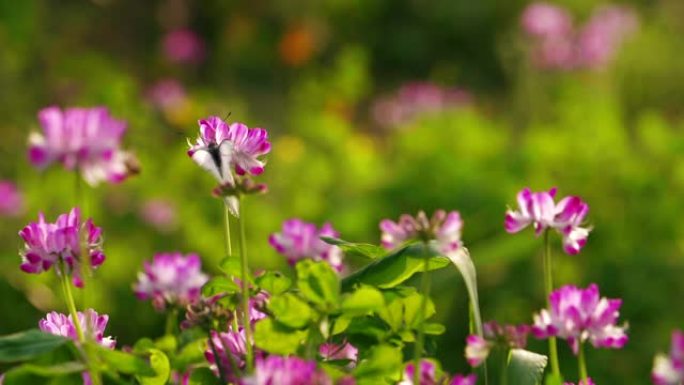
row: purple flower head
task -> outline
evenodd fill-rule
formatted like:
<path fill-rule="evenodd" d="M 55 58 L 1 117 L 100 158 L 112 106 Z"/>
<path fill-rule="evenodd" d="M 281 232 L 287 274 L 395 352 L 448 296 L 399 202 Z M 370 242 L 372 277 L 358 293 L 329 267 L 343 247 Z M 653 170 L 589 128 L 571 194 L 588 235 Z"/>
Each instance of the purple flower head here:
<path fill-rule="evenodd" d="M 55 223 L 46 223 L 44 215 L 40 213 L 38 222 L 31 222 L 18 233 L 25 242 L 24 248 L 21 252 L 22 259 L 21 270 L 27 273 L 37 274 L 48 270 L 55 264 L 58 274 L 72 275 L 74 284 L 78 287 L 82 287 L 80 262 L 82 247 L 80 240 L 84 241 L 83 250 L 88 252 L 91 268 L 97 268 L 104 262 L 105 256 L 101 248 L 102 240 L 102 230 L 89 219 L 82 224 L 79 208 L 74 208 L 67 214 L 63 214 L 58 217 Z"/>
<path fill-rule="evenodd" d="M 579 34 L 577 43 L 578 47 L 578 61 L 581 66 L 588 68 L 600 68 L 605 66 L 614 58 L 623 42 L 637 30 L 639 22 L 635 12 L 631 9 L 626 7 L 614 6 L 607 6 L 597 9 Z"/>
<path fill-rule="evenodd" d="M 20 215 L 24 210 L 23 196 L 15 184 L 9 181 L 0 181 L 0 216 L 15 217 Z"/>
<path fill-rule="evenodd" d="M 595 384 L 591 378 L 587 378 L 587 379 L 584 383 L 580 380 L 581 381 L 578 381 L 577 385 L 595 385 Z M 565 381 L 564 385 L 574 385 L 574 383 L 566 382 Z"/>
<path fill-rule="evenodd" d="M 159 231 L 164 233 L 172 231 L 177 227 L 177 221 L 176 208 L 173 202 L 162 199 L 152 199 L 145 202 L 141 208 L 140 213 L 141 219 L 146 223 Z"/>
<path fill-rule="evenodd" d="M 149 102 L 156 107 L 163 110 L 168 110 L 176 108 L 183 105 L 186 100 L 186 93 L 182 84 L 177 79 L 163 79 L 158 81 L 148 88 L 146 92 L 146 97 Z"/>
<path fill-rule="evenodd" d="M 404 373 L 403 378 L 399 385 L 434 385 L 438 384 L 437 372 L 436 367 L 434 363 L 428 360 L 423 359 L 420 363 L 419 384 L 414 384 L 415 367 L 414 363 L 407 363 Z"/>
<path fill-rule="evenodd" d="M 551 293 L 549 297 L 551 308 L 543 310 L 534 316 L 534 324 L 532 328 L 532 332 L 536 338 L 546 338 L 554 336 L 567 340 L 573 351 L 577 355 L 580 342 L 589 341 L 595 348 L 622 348 L 626 343 L 628 339 L 625 326 L 616 325 L 622 300 L 600 297 L 599 290 L 597 284 L 591 284 L 588 288 L 584 289 L 569 285 L 560 288 Z"/>
<path fill-rule="evenodd" d="M 329 223 L 325 223 L 319 230 L 314 223 L 305 222 L 295 218 L 287 220 L 283 223 L 282 232 L 271 234 L 269 238 L 269 242 L 276 251 L 286 257 L 290 265 L 295 265 L 299 260 L 309 258 L 318 261 L 325 261 L 338 271 L 342 271 L 344 269 L 342 252 L 339 247 L 328 244 L 319 238 L 324 236 L 336 238 L 340 235 Z"/>
<path fill-rule="evenodd" d="M 388 127 L 401 125 L 414 119 L 420 115 L 442 111 L 451 108 L 459 107 L 469 104 L 472 99 L 471 94 L 466 90 L 459 88 L 445 88 L 429 82 L 411 82 L 402 86 L 395 94 L 382 97 L 377 100 L 372 106 L 374 118 L 380 125 Z"/>
<path fill-rule="evenodd" d="M 486 361 L 491 349 L 494 345 L 488 341 L 484 338 L 478 335 L 469 335 L 466 339 L 466 344 L 465 353 L 466 359 L 469 365 L 473 367 L 477 367 Z"/>
<path fill-rule="evenodd" d="M 568 11 L 558 6 L 549 3 L 541 2 L 537 2 L 529 5 L 523 12 L 521 19 L 521 25 L 523 29 L 528 35 L 540 38 L 547 38 L 552 37 L 565 36 L 572 33 L 573 26 L 572 19 Z"/>
<path fill-rule="evenodd" d="M 265 358 L 260 358 L 256 359 L 255 372 L 252 376 L 244 379 L 244 385 L 332 385 L 332 381 L 323 371 L 318 369 L 315 361 L 307 361 L 298 357 L 286 357 L 271 355 Z"/>
<path fill-rule="evenodd" d="M 458 211 L 452 211 L 448 213 L 443 210 L 436 210 L 431 219 L 428 219 L 425 213 L 421 211 L 415 218 L 404 213 L 397 222 L 386 219 L 381 221 L 379 227 L 382 232 L 381 241 L 384 248 L 391 249 L 396 248 L 411 240 L 419 239 L 436 241 L 437 245 L 441 252 L 448 253 L 455 251 L 462 246 L 461 235 L 463 224 L 461 217 Z"/>
<path fill-rule="evenodd" d="M 184 255 L 180 253 L 162 253 L 154 255 L 152 263 L 145 261 L 144 266 L 144 271 L 138 274 L 138 280 L 134 287 L 134 291 L 138 298 L 144 300 L 151 299 L 154 306 L 157 310 L 162 310 L 169 306 L 185 306 L 196 303 L 200 296 L 202 286 L 207 282 L 208 278 L 201 270 L 201 261 L 198 255 L 194 254 Z"/>
<path fill-rule="evenodd" d="M 520 325 L 500 325 L 495 321 L 491 321 L 484 324 L 483 327 L 484 335 L 486 339 L 495 343 L 498 345 L 511 349 L 524 349 L 527 345 L 527 338 L 531 328 L 529 325 L 522 324 Z"/>
<path fill-rule="evenodd" d="M 100 315 L 92 309 L 88 309 L 84 313 L 78 312 L 79 323 L 82 331 L 86 334 L 87 338 L 92 339 L 102 346 L 109 349 L 114 349 L 116 342 L 112 337 L 104 337 L 104 332 L 109 319 L 108 315 Z M 44 332 L 65 337 L 78 342 L 78 337 L 76 328 L 71 317 L 57 312 L 49 312 L 44 319 L 39 320 L 39 328 Z"/>
<path fill-rule="evenodd" d="M 322 344 L 319 349 L 319 353 L 325 361 L 336 360 L 346 360 L 350 361 L 350 367 L 354 366 L 358 358 L 358 349 L 346 341 L 340 344 L 328 343 Z"/>
<path fill-rule="evenodd" d="M 200 63 L 204 60 L 206 54 L 204 42 L 195 32 L 189 29 L 182 28 L 168 32 L 163 39 L 163 47 L 165 56 L 170 62 L 195 64 Z"/>
<path fill-rule="evenodd" d="M 120 143 L 126 128 L 126 123 L 121 120 L 113 119 L 106 107 L 84 108 L 69 108 L 62 110 L 57 107 L 46 107 L 39 112 L 38 117 L 43 130 L 42 134 L 32 133 L 29 138 L 29 160 L 35 167 L 43 168 L 55 162 L 59 162 L 68 170 L 78 169 L 90 185 L 95 185 L 103 181 L 114 183 L 120 182 L 133 173 L 137 172 L 137 162 L 131 154 L 120 149 Z"/>
<path fill-rule="evenodd" d="M 660 354 L 655 357 L 652 372 L 652 382 L 656 385 L 680 385 L 684 380 L 684 333 L 676 329 L 672 335 L 672 339 L 671 348 L 669 356 Z"/>
<path fill-rule="evenodd" d="M 525 188 L 517 194 L 518 210 L 507 210 L 505 220 L 505 230 L 510 233 L 517 233 L 532 224 L 538 237 L 546 229 L 555 229 L 563 238 L 564 249 L 568 255 L 576 255 L 586 243 L 591 228 L 581 227 L 589 210 L 588 204 L 576 196 L 569 196 L 562 199 L 557 205 L 554 200 L 557 190 L 553 188 L 547 192 L 531 192 L 529 188 Z"/>
<path fill-rule="evenodd" d="M 197 164 L 211 173 L 222 184 L 234 185 L 233 168 L 237 175 L 258 175 L 263 172 L 265 164 L 259 157 L 270 152 L 271 144 L 268 140 L 268 132 L 261 128 L 248 128 L 244 123 L 235 123 L 228 125 L 218 116 L 211 116 L 205 119 L 199 120 L 200 134 L 195 144 L 191 144 L 188 153 Z"/>
<path fill-rule="evenodd" d="M 234 373 L 234 366 L 239 369 L 243 369 L 246 363 L 245 359 L 247 351 L 245 336 L 244 330 L 241 327 L 239 331 L 234 331 L 230 329 L 226 332 L 217 332 L 213 330 L 210 333 L 211 343 L 205 352 L 205 357 L 209 363 L 212 370 L 219 377 L 219 366 L 223 372 L 223 376 L 231 381 L 235 381 L 238 377 L 240 373 Z M 217 358 L 219 362 L 217 366 Z"/>
<path fill-rule="evenodd" d="M 456 374 L 450 383 L 450 385 L 475 385 L 477 380 L 477 376 L 474 374 L 465 375 Z"/>

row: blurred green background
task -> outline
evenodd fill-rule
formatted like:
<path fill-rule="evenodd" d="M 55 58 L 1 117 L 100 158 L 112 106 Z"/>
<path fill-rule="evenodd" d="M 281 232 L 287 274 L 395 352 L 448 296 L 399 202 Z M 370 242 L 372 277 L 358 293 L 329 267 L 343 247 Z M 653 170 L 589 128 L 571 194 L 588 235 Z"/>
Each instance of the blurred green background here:
<path fill-rule="evenodd" d="M 684 225 L 684 3 L 678 0 L 622 2 L 637 12 L 641 26 L 604 68 L 561 71 L 539 70 L 528 60 L 519 21 L 525 1 L 300 0 L 38 1 L 0 1 L 0 179 L 15 180 L 25 195 L 25 211 L 21 217 L 0 219 L 0 335 L 33 327 L 46 311 L 64 307 L 50 289 L 56 285 L 52 274 L 28 275 L 19 272 L 19 229 L 43 211 L 51 218 L 74 205 L 74 177 L 57 166 L 39 174 L 25 159 L 28 132 L 39 130 L 35 113 L 44 106 L 105 105 L 130 124 L 124 146 L 134 151 L 142 162 L 142 174 L 116 186 L 104 185 L 88 191 L 86 210 L 105 231 L 107 262 L 97 271 L 96 310 L 111 315 L 109 330 L 124 346 L 145 335 L 158 336 L 164 317 L 133 296 L 131 286 L 143 261 L 159 251 L 199 252 L 209 272 L 223 254 L 221 202 L 210 196 L 213 180 L 186 156 L 186 139 L 196 137 L 198 117 L 218 115 L 268 129 L 274 146 L 263 178 L 271 192 L 247 201 L 249 253 L 255 267 L 287 269 L 286 262 L 267 245 L 267 237 L 291 216 L 320 223 L 330 220 L 346 240 L 378 242 L 378 221 L 423 209 L 460 209 L 465 221 L 464 239 L 477 265 L 484 318 L 516 323 L 531 322 L 531 314 L 542 307 L 541 242 L 530 231 L 510 236 L 502 230 L 506 205 L 514 205 L 516 192 L 526 186 L 539 190 L 558 185 L 560 195 L 580 194 L 591 206 L 589 218 L 594 228 L 584 252 L 574 258 L 562 254 L 556 238 L 556 283 L 599 284 L 604 295 L 624 298 L 622 318 L 630 323 L 630 343 L 621 351 L 593 350 L 588 353 L 590 373 L 598 384 L 647 384 L 654 353 L 668 348 L 671 329 L 684 326 Z M 433 289 L 440 318 L 449 331 L 439 340 L 437 355 L 449 371 L 467 371 L 463 356 L 467 319 L 465 287 L 455 271 L 440 271 Z M 466 94 L 464 100 L 414 114 L 391 125 L 378 120 L 376 106 L 404 85 L 418 80 Z M 164 50 L 165 35 L 180 28 L 192 29 L 203 43 L 203 57 L 190 63 L 173 61 Z M 561 1 L 579 22 L 587 19 L 598 3 L 592 0 Z M 161 80 L 171 80 L 181 91 L 161 102 L 150 89 Z M 153 226 L 143 219 L 151 203 L 167 210 L 163 226 Z M 576 363 L 564 343 L 561 348 L 564 371 L 573 379 Z M 545 344 L 534 340 L 531 348 L 545 352 Z"/>

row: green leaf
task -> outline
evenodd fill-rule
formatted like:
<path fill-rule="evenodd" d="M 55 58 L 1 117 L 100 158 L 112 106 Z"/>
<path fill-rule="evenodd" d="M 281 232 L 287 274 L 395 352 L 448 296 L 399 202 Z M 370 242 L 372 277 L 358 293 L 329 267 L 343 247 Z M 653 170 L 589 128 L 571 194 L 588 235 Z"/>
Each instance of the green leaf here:
<path fill-rule="evenodd" d="M 415 292 L 401 300 L 403 303 L 403 321 L 406 326 L 413 328 L 419 328 L 421 319 L 419 315 L 424 296 L 419 293 Z M 436 312 L 434 304 L 429 297 L 426 300 L 426 308 L 422 318 L 423 322 L 433 316 Z"/>
<path fill-rule="evenodd" d="M 174 358 L 173 363 L 173 368 L 184 369 L 189 365 L 196 363 L 204 362 L 204 352 L 207 348 L 207 338 L 203 337 L 189 343 L 184 346 L 180 351 Z"/>
<path fill-rule="evenodd" d="M 361 287 L 345 297 L 342 302 L 341 309 L 345 313 L 357 315 L 362 315 L 371 312 L 377 311 L 383 308 L 385 305 L 384 297 L 380 291 L 370 286 L 363 286 Z"/>
<path fill-rule="evenodd" d="M 440 335 L 444 333 L 445 333 L 446 329 L 444 325 L 439 323 L 430 323 L 426 322 L 423 327 L 424 333 L 428 335 Z"/>
<path fill-rule="evenodd" d="M 545 377 L 544 384 L 547 385 L 563 385 L 564 381 L 562 377 L 556 375 L 550 372 Z"/>
<path fill-rule="evenodd" d="M 141 385 L 165 385 L 170 375 L 170 365 L 168 357 L 161 350 L 155 349 L 149 349 L 149 363 L 155 373 L 153 376 L 136 376 Z"/>
<path fill-rule="evenodd" d="M 15 362 L 27 360 L 37 356 L 41 354 L 49 352 L 70 341 L 63 337 L 43 332 L 37 329 L 32 329 L 22 332 L 0 337 L 0 362 Z"/>
<path fill-rule="evenodd" d="M 342 283 L 343 290 L 347 291 L 357 284 L 365 284 L 381 288 L 391 288 L 396 286 L 407 280 L 416 273 L 424 270 L 424 255 L 428 252 L 428 271 L 443 268 L 449 264 L 449 260 L 431 248 L 426 249 L 422 243 L 416 243 L 400 249 L 385 257 L 374 261 L 365 267 L 345 278 Z"/>
<path fill-rule="evenodd" d="M 239 287 L 231 278 L 223 276 L 218 276 L 210 279 L 202 288 L 202 295 L 206 297 L 210 297 L 218 294 L 222 294 L 226 293 L 231 294 L 235 293 L 239 291 Z"/>
<path fill-rule="evenodd" d="M 255 326 L 255 333 L 254 337 L 255 345 L 259 348 L 270 353 L 282 355 L 294 354 L 307 337 L 309 330 L 298 330 L 290 328 L 275 321 L 269 318 L 265 318 L 257 322 Z"/>
<path fill-rule="evenodd" d="M 536 353 L 521 349 L 514 349 L 510 351 L 508 367 L 508 383 L 511 385 L 540 385 L 543 377 L 544 370 L 547 364 L 547 357 Z"/>
<path fill-rule="evenodd" d="M 310 260 L 303 260 L 296 264 L 297 276 L 297 284 L 302 296 L 309 301 L 326 309 L 335 308 L 339 302 L 340 292 L 340 282 L 337 273 L 325 262 L 317 262 Z"/>
<path fill-rule="evenodd" d="M 268 304 L 268 308 L 273 314 L 278 322 L 290 327 L 298 329 L 307 326 L 312 320 L 314 316 L 314 312 L 308 304 L 294 294 L 290 293 L 274 296 L 272 296 Z"/>
<path fill-rule="evenodd" d="M 322 237 L 320 239 L 329 244 L 337 246 L 346 254 L 350 254 L 362 256 L 371 259 L 375 259 L 383 256 L 387 254 L 387 250 L 379 246 L 370 244 L 348 242 L 340 239 L 329 237 Z"/>
<path fill-rule="evenodd" d="M 145 376 L 155 376 L 156 374 L 155 370 L 143 359 L 135 355 L 120 351 L 107 349 L 98 345 L 91 344 L 91 347 L 94 347 L 98 354 L 111 370 L 122 373 L 127 374 Z"/>
<path fill-rule="evenodd" d="M 347 329 L 351 322 L 353 317 L 348 315 L 343 314 L 336 318 L 334 322 L 331 334 L 333 335 L 337 335 L 342 333 Z"/>
<path fill-rule="evenodd" d="M 3 384 L 8 385 L 26 385 L 45 384 L 48 378 L 53 378 L 67 376 L 73 374 L 77 374 L 74 378 L 81 382 L 81 378 L 80 373 L 86 370 L 85 365 L 79 362 L 67 362 L 56 365 L 46 366 L 42 366 L 31 364 L 26 364 L 13 368 L 6 373 Z"/>
<path fill-rule="evenodd" d="M 288 277 L 279 272 L 275 271 L 269 271 L 257 277 L 256 277 L 255 281 L 258 286 L 272 295 L 277 295 L 283 293 L 289 289 L 292 285 L 292 280 Z"/>
<path fill-rule="evenodd" d="M 379 345 L 372 348 L 367 357 L 360 362 L 354 371 L 354 377 L 362 383 L 366 383 L 370 384 L 388 379 L 397 379 L 402 368 L 402 358 L 401 349 L 387 345 Z"/>
<path fill-rule="evenodd" d="M 241 277 L 241 262 L 239 258 L 234 256 L 228 256 L 220 261 L 219 265 L 219 269 L 227 275 L 231 277 L 237 277 L 237 278 Z M 248 283 L 254 283 L 252 277 L 248 275 Z"/>
<path fill-rule="evenodd" d="M 465 247 L 460 247 L 454 252 L 447 255 L 449 259 L 454 265 L 463 277 L 469 297 L 472 320 L 475 325 L 475 330 L 479 336 L 483 334 L 481 315 L 479 304 L 476 270 L 469 253 Z"/>
<path fill-rule="evenodd" d="M 198 368 L 193 370 L 190 376 L 188 385 L 221 385 L 221 382 L 214 374 L 209 368 L 203 367 L 205 368 Z"/>
<path fill-rule="evenodd" d="M 419 321 L 418 313 L 419 313 L 423 296 L 417 292 L 414 288 L 407 289 L 395 290 L 385 292 L 385 300 L 387 304 L 381 309 L 378 312 L 379 317 L 389 325 L 391 329 L 396 332 L 406 328 L 417 328 Z M 425 320 L 433 316 L 436 311 L 433 302 L 428 297 L 424 319 Z"/>

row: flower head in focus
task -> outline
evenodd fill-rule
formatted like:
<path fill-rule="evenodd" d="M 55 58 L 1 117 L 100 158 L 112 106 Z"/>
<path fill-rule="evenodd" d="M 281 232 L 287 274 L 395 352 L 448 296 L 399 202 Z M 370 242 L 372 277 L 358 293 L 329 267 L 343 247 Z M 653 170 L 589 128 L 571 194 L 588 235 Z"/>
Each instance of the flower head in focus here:
<path fill-rule="evenodd" d="M 88 338 L 93 340 L 103 347 L 110 349 L 114 349 L 116 342 L 112 337 L 104 337 L 104 332 L 109 319 L 108 315 L 99 315 L 94 309 L 89 309 L 84 312 L 78 312 L 79 324 L 82 330 Z M 71 316 L 55 312 L 49 312 L 44 319 L 39 320 L 39 327 L 41 331 L 48 333 L 65 337 L 78 342 L 78 337 L 76 329 Z"/>
<path fill-rule="evenodd" d="M 676 329 L 672 334 L 671 350 L 669 355 L 659 354 L 655 357 L 652 372 L 652 382 L 656 385 L 680 385 L 684 380 L 684 333 Z"/>
<path fill-rule="evenodd" d="M 548 229 L 555 229 L 563 238 L 564 249 L 567 254 L 576 255 L 586 243 L 591 228 L 582 226 L 589 209 L 588 204 L 576 196 L 569 196 L 562 199 L 556 204 L 554 200 L 557 190 L 555 187 L 548 191 L 532 192 L 529 188 L 525 188 L 517 194 L 518 210 L 507 209 L 505 219 L 505 230 L 510 233 L 516 233 L 532 225 L 537 236 Z"/>
<path fill-rule="evenodd" d="M 82 222 L 79 208 L 73 208 L 69 213 L 60 215 L 54 223 L 46 222 L 44 215 L 40 213 L 38 222 L 30 223 L 21 230 L 19 234 L 26 244 L 20 254 L 22 258 L 21 270 L 27 273 L 38 274 L 48 270 L 55 264 L 58 274 L 65 274 L 72 277 L 74 284 L 78 287 L 82 287 L 81 272 L 82 250 L 87 252 L 91 267 L 96 269 L 104 262 L 105 256 L 102 250 L 102 230 L 89 219 L 84 224 Z M 84 241 L 82 246 L 80 240 Z"/>
<path fill-rule="evenodd" d="M 534 323 L 532 327 L 532 333 L 537 338 L 547 338 L 553 336 L 567 340 L 574 353 L 577 354 L 580 344 L 587 341 L 597 348 L 621 348 L 627 343 L 628 339 L 625 326 L 616 325 L 619 315 L 619 311 L 623 300 L 600 297 L 599 290 L 597 284 L 592 284 L 584 290 L 571 285 L 564 286 L 554 291 L 549 297 L 550 309 L 545 309 L 534 316 Z"/>
<path fill-rule="evenodd" d="M 144 265 L 144 271 L 138 274 L 138 280 L 134 287 L 134 291 L 138 298 L 144 300 L 151 299 L 155 309 L 162 310 L 169 306 L 179 306 L 184 307 L 194 303 L 199 299 L 202 287 L 208 280 L 208 276 L 201 272 L 201 261 L 198 255 L 192 254 L 185 256 L 180 253 L 161 253 L 155 255 L 151 263 L 146 261 Z"/>
<path fill-rule="evenodd" d="M 9 181 L 0 181 L 0 216 L 15 217 L 20 215 L 24 210 L 23 196 L 15 184 Z"/>
<path fill-rule="evenodd" d="M 315 361 L 308 361 L 295 356 L 287 357 L 271 355 L 265 358 L 257 358 L 255 368 L 254 374 L 244 379 L 244 385 L 332 385 L 332 380 L 321 370 L 317 368 Z"/>
<path fill-rule="evenodd" d="M 295 265 L 300 259 L 310 258 L 317 261 L 325 261 L 338 271 L 342 271 L 344 269 L 342 252 L 339 247 L 327 243 L 320 239 L 322 236 L 335 238 L 340 235 L 329 223 L 325 223 L 319 230 L 314 223 L 309 223 L 296 218 L 287 220 L 283 223 L 282 232 L 269 235 L 269 242 L 276 251 L 286 257 L 290 265 Z"/>
<path fill-rule="evenodd" d="M 29 137 L 29 160 L 34 166 L 42 169 L 55 162 L 59 162 L 68 170 L 79 170 L 88 184 L 96 185 L 104 180 L 115 184 L 140 171 L 134 156 L 120 148 L 120 143 L 125 132 L 126 122 L 113 118 L 105 107 L 85 108 L 69 108 L 62 110 L 56 107 L 48 107 L 41 110 L 38 115 L 39 121 L 43 129 L 43 133 L 32 133 Z"/>
<path fill-rule="evenodd" d="M 402 245 L 407 241 L 419 239 L 425 241 L 435 240 L 440 251 L 446 253 L 454 252 L 462 247 L 461 234 L 463 222 L 458 211 L 452 211 L 448 213 L 443 210 L 436 210 L 430 220 L 422 210 L 415 218 L 405 213 L 400 217 L 398 223 L 388 219 L 381 220 L 380 225 L 380 230 L 382 231 L 381 240 L 382 245 L 388 249 L 393 249 Z"/>

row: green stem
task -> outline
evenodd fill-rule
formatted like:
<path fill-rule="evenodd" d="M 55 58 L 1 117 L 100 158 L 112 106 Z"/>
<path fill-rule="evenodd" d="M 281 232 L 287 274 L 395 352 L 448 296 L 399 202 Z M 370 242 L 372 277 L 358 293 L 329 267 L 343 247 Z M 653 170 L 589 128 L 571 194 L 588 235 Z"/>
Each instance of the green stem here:
<path fill-rule="evenodd" d="M 428 272 L 429 256 L 427 242 L 424 245 L 424 267 L 421 279 L 421 296 L 420 310 L 418 314 L 418 333 L 415 346 L 414 355 L 414 373 L 413 384 L 420 384 L 421 372 L 421 357 L 423 352 L 424 342 L 424 326 L 425 316 L 430 289 L 430 276 Z"/>
<path fill-rule="evenodd" d="M 580 381 L 579 385 L 584 385 L 588 384 L 588 375 L 586 365 L 584 349 L 584 342 L 580 341 L 579 344 L 578 358 L 578 362 Z"/>
<path fill-rule="evenodd" d="M 177 327 L 178 315 L 178 308 L 174 307 L 167 313 L 167 317 L 165 327 L 165 335 L 174 335 Z"/>
<path fill-rule="evenodd" d="M 510 351 L 508 349 L 504 349 L 502 353 L 501 372 L 500 384 L 503 385 L 508 385 L 508 359 Z"/>
<path fill-rule="evenodd" d="M 231 216 L 229 208 L 227 203 L 224 199 L 224 210 L 225 244 L 225 252 L 228 257 L 232 256 L 231 231 L 230 233 L 230 216 Z"/>
<path fill-rule="evenodd" d="M 239 230 L 239 243 L 241 267 L 242 301 L 241 300 L 243 320 L 243 326 L 245 333 L 245 339 L 247 351 L 246 364 L 247 372 L 251 374 L 253 367 L 253 350 L 251 334 L 251 326 L 249 316 L 249 301 L 250 297 L 249 292 L 249 272 L 246 245 L 243 202 L 242 196 L 239 196 L 239 215 L 237 219 Z"/>
<path fill-rule="evenodd" d="M 550 307 L 550 295 L 553 290 L 553 280 L 551 256 L 550 233 L 548 228 L 544 232 L 544 252 L 543 256 L 544 274 L 546 301 L 548 307 Z M 551 363 L 551 369 L 554 376 L 559 379 L 560 377 L 560 370 L 558 358 L 557 341 L 555 337 L 549 337 L 549 356 Z"/>

